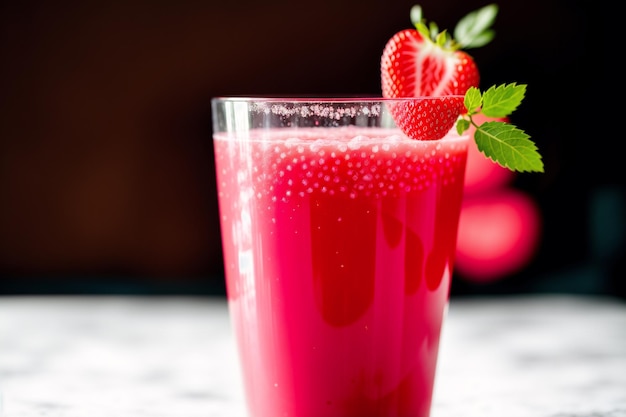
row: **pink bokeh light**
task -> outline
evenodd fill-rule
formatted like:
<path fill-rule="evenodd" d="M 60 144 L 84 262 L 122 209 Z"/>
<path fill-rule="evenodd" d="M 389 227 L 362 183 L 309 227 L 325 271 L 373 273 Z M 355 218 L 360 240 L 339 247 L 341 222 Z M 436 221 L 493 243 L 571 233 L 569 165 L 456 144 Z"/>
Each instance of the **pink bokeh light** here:
<path fill-rule="evenodd" d="M 533 200 L 524 193 L 510 189 L 501 189 L 491 193 L 469 196 L 464 200 L 458 233 L 456 268 L 465 275 L 478 282 L 494 281 L 517 271 L 529 262 L 534 254 L 540 230 L 540 221 L 537 208 Z"/>

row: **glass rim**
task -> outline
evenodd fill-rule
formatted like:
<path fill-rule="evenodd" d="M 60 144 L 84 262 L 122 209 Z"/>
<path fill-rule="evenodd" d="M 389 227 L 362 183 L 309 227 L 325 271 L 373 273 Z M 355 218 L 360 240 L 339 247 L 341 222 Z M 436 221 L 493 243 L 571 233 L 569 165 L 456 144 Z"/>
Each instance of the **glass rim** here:
<path fill-rule="evenodd" d="M 295 104 L 302 103 L 373 103 L 396 102 L 407 102 L 419 100 L 439 100 L 446 97 L 458 97 L 463 98 L 463 95 L 416 96 L 406 97 L 387 97 L 372 95 L 365 95 L 361 96 L 357 95 L 318 95 L 320 96 L 312 95 L 221 95 L 212 97 L 210 101 L 217 102 L 241 102 L 248 103 L 253 102 L 276 103 L 291 103 Z"/>

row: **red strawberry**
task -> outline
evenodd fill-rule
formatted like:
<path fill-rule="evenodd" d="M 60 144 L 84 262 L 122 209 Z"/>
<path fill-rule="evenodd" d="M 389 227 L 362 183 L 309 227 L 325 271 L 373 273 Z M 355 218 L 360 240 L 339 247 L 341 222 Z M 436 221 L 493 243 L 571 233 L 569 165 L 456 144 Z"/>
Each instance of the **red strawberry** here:
<path fill-rule="evenodd" d="M 414 139 L 423 140 L 435 140 L 440 139 L 446 135 L 452 128 L 460 115 L 466 109 L 463 102 L 464 97 L 459 95 L 451 96 L 441 97 L 422 97 L 418 98 L 394 101 L 387 104 L 394 120 L 400 129 L 408 136 Z"/>
<path fill-rule="evenodd" d="M 479 71 L 472 57 L 463 51 L 446 50 L 429 39 L 424 37 L 416 29 L 406 29 L 394 35 L 388 42 L 383 52 L 381 64 L 382 86 L 383 97 L 408 97 L 454 95 L 464 95 L 468 88 L 479 86 Z"/>
<path fill-rule="evenodd" d="M 493 22 L 498 8 L 494 5 L 488 5 L 464 17 L 454 29 L 454 39 L 445 31 L 439 33 L 437 26 L 432 21 L 428 27 L 422 17 L 421 6 L 414 6 L 411 12 L 411 17 L 416 29 L 408 29 L 398 32 L 389 40 L 384 49 L 381 60 L 381 80 L 383 96 L 391 98 L 408 97 L 463 95 L 471 87 L 479 87 L 479 71 L 472 57 L 460 49 L 482 46 L 493 39 L 494 33 L 489 27 Z M 418 129 L 425 136 L 437 139 L 443 137 L 447 132 L 426 135 L 423 128 Z M 425 124 L 417 121 L 419 114 L 414 114 L 415 122 L 425 126 Z M 448 124 L 441 122 L 437 126 Z"/>

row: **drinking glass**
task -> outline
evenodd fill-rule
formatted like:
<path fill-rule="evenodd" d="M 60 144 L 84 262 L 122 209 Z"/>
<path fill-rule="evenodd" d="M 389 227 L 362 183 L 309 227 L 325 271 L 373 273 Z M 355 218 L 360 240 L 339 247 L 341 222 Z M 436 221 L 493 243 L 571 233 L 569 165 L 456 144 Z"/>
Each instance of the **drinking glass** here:
<path fill-rule="evenodd" d="M 469 138 L 451 131 L 441 140 L 422 141 L 409 138 L 394 124 L 390 109 L 433 98 L 396 99 L 370 98 L 285 98 L 219 97 L 212 99 L 213 139 L 228 305 L 238 348 L 248 412 L 251 417 L 341 417 L 394 416 L 427 417 L 430 412 L 441 328 L 448 303 Z"/>

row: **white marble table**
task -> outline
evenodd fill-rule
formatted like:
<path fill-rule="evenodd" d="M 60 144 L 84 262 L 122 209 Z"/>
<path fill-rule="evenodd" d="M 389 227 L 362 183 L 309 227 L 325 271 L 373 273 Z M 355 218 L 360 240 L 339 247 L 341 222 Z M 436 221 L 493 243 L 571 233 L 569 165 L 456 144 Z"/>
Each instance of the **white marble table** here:
<path fill-rule="evenodd" d="M 1 296 L 0 301 L 0 391 L 2 395 L 2 417 L 120 417 L 239 417 L 244 415 L 237 363 L 224 300 L 220 298 L 151 297 L 29 297 Z M 544 296 L 475 300 L 453 299 L 443 335 L 435 401 L 432 417 L 626 417 L 626 302 L 609 299 Z"/>

